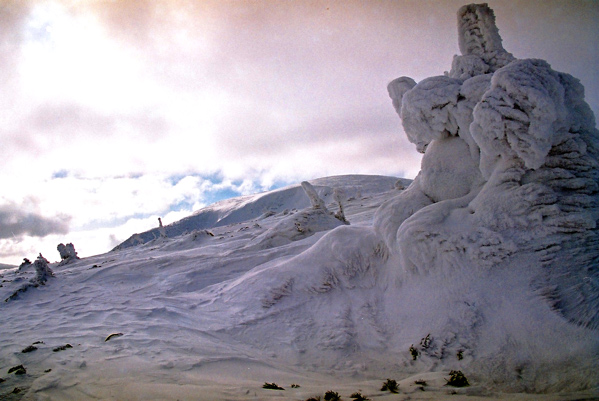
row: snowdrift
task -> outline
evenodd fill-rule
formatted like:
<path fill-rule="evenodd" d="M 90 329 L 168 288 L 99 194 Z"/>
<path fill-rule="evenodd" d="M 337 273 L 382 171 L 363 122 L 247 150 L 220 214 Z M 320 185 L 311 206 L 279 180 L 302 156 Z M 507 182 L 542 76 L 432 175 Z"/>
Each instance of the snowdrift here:
<path fill-rule="evenodd" d="M 10 297 L 20 285 L 33 278 L 32 268 L 3 270 L 0 350 L 0 373 L 23 364 L 25 375 L 3 375 L 2 395 L 21 385 L 25 399 L 308 399 L 337 384 L 346 398 L 358 389 L 368 397 L 396 399 L 379 388 L 384 378 L 399 378 L 401 392 L 412 399 L 458 399 L 462 396 L 519 399 L 506 393 L 536 393 L 536 399 L 592 399 L 599 389 L 599 168 L 599 133 L 579 82 L 570 75 L 554 71 L 543 60 L 517 60 L 503 48 L 492 11 L 485 4 L 463 6 L 458 12 L 458 32 L 461 55 L 455 56 L 449 74 L 417 82 L 406 76 L 390 82 L 388 90 L 409 139 L 424 154 L 420 174 L 411 182 L 390 177 L 339 176 L 217 203 L 181 221 L 133 236 L 109 253 L 53 267 L 53 275 L 41 285 Z M 469 379 L 470 387 L 450 390 L 444 385 L 450 371 L 460 371 Z M 285 384 L 285 392 L 261 389 L 262 382 Z M 334 213 L 343 208 L 344 221 Z"/>

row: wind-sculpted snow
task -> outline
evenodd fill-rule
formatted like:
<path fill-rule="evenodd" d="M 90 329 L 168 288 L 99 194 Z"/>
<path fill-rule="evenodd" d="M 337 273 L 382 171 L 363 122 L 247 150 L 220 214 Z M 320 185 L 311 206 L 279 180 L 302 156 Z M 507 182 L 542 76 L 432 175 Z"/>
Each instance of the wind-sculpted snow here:
<path fill-rule="evenodd" d="M 413 184 L 413 191 L 420 191 L 434 203 L 416 212 L 410 191 L 399 195 L 392 206 L 388 205 L 379 211 L 375 223 L 391 249 L 399 249 L 403 270 L 425 272 L 433 269 L 454 269 L 474 264 L 480 267 L 496 267 L 515 253 L 533 251 L 544 269 L 535 285 L 566 318 L 584 326 L 599 328 L 598 187 L 598 137 L 594 117 L 584 99 L 584 89 L 573 76 L 555 71 L 543 60 L 516 60 L 503 49 L 492 11 L 485 5 L 468 5 L 458 11 L 459 40 L 462 56 L 456 56 L 450 75 L 428 78 L 408 89 L 404 84 L 399 115 L 408 138 L 424 154 L 421 172 Z M 385 224 L 385 211 L 402 208 L 412 210 L 413 215 L 396 227 Z M 394 108 L 398 108 L 398 89 L 391 90 Z M 396 230 L 397 235 L 386 233 L 387 229 Z"/>
<path fill-rule="evenodd" d="M 450 76 L 464 80 L 477 75 L 491 73 L 513 61 L 514 57 L 503 48 L 501 38 L 495 22 L 494 12 L 489 8 L 474 4 L 462 7 L 458 12 L 458 39 L 461 55 L 454 56 Z"/>
<path fill-rule="evenodd" d="M 390 177 L 346 176 L 325 178 L 264 193 L 220 201 L 180 221 L 136 235 L 105 255 L 80 259 L 56 269 L 48 285 L 18 295 L 18 300 L 0 304 L 0 368 L 42 361 L 24 380 L 34 380 L 26 399 L 113 399 L 132 383 L 144 383 L 128 389 L 129 398 L 180 399 L 307 399 L 309 393 L 257 393 L 276 376 L 303 385 L 316 377 L 332 380 L 364 380 L 372 398 L 385 396 L 378 392 L 383 378 L 403 379 L 400 398 L 450 399 L 442 377 L 439 385 L 409 392 L 413 378 L 461 370 L 473 386 L 456 397 L 513 392 L 537 393 L 535 399 L 592 399 L 599 384 L 599 134 L 580 83 L 568 74 L 556 72 L 543 60 L 517 60 L 503 49 L 492 10 L 486 5 L 468 5 L 457 11 L 460 51 L 447 75 L 428 78 L 418 83 L 404 76 L 391 82 L 387 89 L 409 139 L 423 154 L 420 174 L 411 182 Z M 75 345 L 62 360 L 40 348 L 38 360 L 19 351 L 38 340 L 64 344 L 65 338 Z M 3 272 L 3 298 L 17 290 L 31 271 L 12 269 Z M 15 387 L 0 381 L 0 396 Z M 213 392 L 202 397 L 206 382 Z M 107 342 L 112 333 L 123 334 Z"/>

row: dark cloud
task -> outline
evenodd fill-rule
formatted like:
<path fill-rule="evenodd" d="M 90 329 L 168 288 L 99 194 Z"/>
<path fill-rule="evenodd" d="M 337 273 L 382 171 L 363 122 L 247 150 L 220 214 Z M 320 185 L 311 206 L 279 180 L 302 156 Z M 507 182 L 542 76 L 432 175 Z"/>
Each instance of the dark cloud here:
<path fill-rule="evenodd" d="M 22 26 L 30 11 L 30 2 L 26 0 L 22 1 L 18 0 L 5 0 L 0 2 L 0 66 L 2 69 L 2 74 L 0 74 L 0 84 L 5 84 L 14 78 L 14 74 L 17 61 L 17 56 L 20 52 L 20 45 L 23 39 L 22 30 Z"/>
<path fill-rule="evenodd" d="M 0 239 L 4 239 L 17 238 L 24 235 L 39 237 L 44 237 L 51 234 L 65 234 L 69 232 L 69 223 L 71 218 L 67 214 L 49 218 L 34 212 L 25 211 L 18 205 L 14 204 L 0 205 Z"/>

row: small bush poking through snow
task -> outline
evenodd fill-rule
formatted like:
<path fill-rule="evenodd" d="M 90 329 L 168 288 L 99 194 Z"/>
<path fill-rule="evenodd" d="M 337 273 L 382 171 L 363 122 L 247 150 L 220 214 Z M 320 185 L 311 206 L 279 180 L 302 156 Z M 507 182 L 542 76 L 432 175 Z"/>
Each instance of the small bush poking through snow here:
<path fill-rule="evenodd" d="M 457 371 L 453 370 L 448 374 L 450 374 L 450 378 L 448 381 L 446 378 L 447 382 L 446 385 L 452 386 L 455 387 L 466 387 L 470 385 L 467 379 L 461 371 Z"/>
<path fill-rule="evenodd" d="M 369 401 L 369 398 L 368 398 L 364 396 L 359 392 L 355 392 L 349 397 L 357 401 Z"/>
<path fill-rule="evenodd" d="M 324 398 L 325 401 L 339 401 L 341 400 L 340 395 L 336 392 L 330 390 L 325 393 Z"/>
<path fill-rule="evenodd" d="M 106 337 L 104 341 L 106 342 L 114 338 L 119 337 L 125 335 L 122 333 L 112 333 Z"/>
<path fill-rule="evenodd" d="M 392 393 L 398 393 L 398 385 L 396 381 L 397 380 L 387 379 L 387 381 L 383 383 L 382 388 L 381 386 L 381 391 L 388 391 Z"/>
<path fill-rule="evenodd" d="M 67 343 L 68 344 L 62 345 L 57 347 L 52 350 L 53 352 L 57 352 L 64 351 L 70 348 L 74 348 L 73 347 L 72 345 Z"/>
<path fill-rule="evenodd" d="M 285 389 L 279 386 L 275 383 L 274 382 L 272 383 L 264 382 L 266 383 L 262 386 L 264 389 L 279 390 L 283 390 Z"/>
<path fill-rule="evenodd" d="M 426 337 L 421 339 L 420 344 L 420 345 L 423 349 L 427 349 L 431 347 L 432 337 L 431 339 L 430 332 Z"/>
<path fill-rule="evenodd" d="M 21 353 L 29 353 L 34 351 L 38 349 L 38 348 L 33 345 L 30 345 L 22 350 Z"/>
<path fill-rule="evenodd" d="M 420 353 L 412 344 L 409 349 L 409 351 L 414 361 L 416 361 Z"/>

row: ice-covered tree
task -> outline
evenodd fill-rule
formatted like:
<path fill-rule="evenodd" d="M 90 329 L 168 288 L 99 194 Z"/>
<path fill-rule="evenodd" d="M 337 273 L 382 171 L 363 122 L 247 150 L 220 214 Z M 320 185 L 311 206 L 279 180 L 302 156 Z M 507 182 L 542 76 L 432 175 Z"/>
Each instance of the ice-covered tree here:
<path fill-rule="evenodd" d="M 312 185 L 306 181 L 302 181 L 301 185 L 309 199 L 313 209 L 326 209 L 325 202 L 321 199 L 316 191 Z"/>
<path fill-rule="evenodd" d="M 62 266 L 75 260 L 79 259 L 79 258 L 72 243 L 65 244 L 61 243 L 56 247 L 60 255 L 61 259 L 59 266 Z"/>
<path fill-rule="evenodd" d="M 599 328 L 599 137 L 593 114 L 584 100 L 584 89 L 578 80 L 568 74 L 554 71 L 546 61 L 532 59 L 517 60 L 503 48 L 492 10 L 485 4 L 470 4 L 458 11 L 458 30 L 461 55 L 455 56 L 451 71 L 446 75 L 427 78 L 417 83 L 406 76 L 392 81 L 388 88 L 394 107 L 400 116 L 406 136 L 424 154 L 420 173 L 409 188 L 379 209 L 375 218 L 375 228 L 400 258 L 403 271 L 424 272 L 433 269 L 457 269 L 461 258 L 489 269 L 517 255 L 533 252 L 543 270 L 534 284 L 566 318 L 583 326 Z"/>

